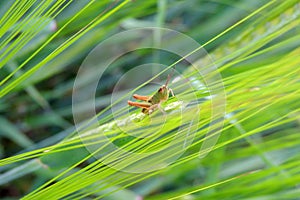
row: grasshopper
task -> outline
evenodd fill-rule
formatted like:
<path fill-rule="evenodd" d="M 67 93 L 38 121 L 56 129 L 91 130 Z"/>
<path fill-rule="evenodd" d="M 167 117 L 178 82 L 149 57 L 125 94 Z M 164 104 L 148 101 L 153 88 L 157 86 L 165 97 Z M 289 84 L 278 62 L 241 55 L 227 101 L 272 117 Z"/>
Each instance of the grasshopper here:
<path fill-rule="evenodd" d="M 157 108 L 159 108 L 161 112 L 165 113 L 163 109 L 161 107 L 161 103 L 162 103 L 168 100 L 170 92 L 174 98 L 174 94 L 172 90 L 173 89 L 168 88 L 168 84 L 171 77 L 171 75 L 169 74 L 165 84 L 160 87 L 156 93 L 151 96 L 144 96 L 136 94 L 133 95 L 133 98 L 144 101 L 146 102 L 138 102 L 128 101 L 128 105 L 137 107 L 142 108 L 142 112 L 145 114 L 150 114 Z"/>

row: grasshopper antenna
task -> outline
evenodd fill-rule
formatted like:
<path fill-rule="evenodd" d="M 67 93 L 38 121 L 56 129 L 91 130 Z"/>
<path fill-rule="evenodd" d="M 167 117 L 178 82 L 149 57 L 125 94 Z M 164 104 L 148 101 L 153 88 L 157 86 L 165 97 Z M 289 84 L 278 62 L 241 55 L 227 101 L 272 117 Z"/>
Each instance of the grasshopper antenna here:
<path fill-rule="evenodd" d="M 174 73 L 175 69 L 175 67 L 174 67 L 170 75 L 169 73 L 166 81 L 165 86 L 167 86 L 170 80 Z"/>

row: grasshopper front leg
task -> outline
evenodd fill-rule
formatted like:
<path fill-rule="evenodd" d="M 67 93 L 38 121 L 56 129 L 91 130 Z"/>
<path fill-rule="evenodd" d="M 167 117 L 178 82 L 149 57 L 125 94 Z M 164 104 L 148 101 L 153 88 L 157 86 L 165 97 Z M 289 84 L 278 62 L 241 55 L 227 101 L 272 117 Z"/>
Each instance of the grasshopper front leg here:
<path fill-rule="evenodd" d="M 170 92 L 172 96 L 175 97 L 173 90 L 170 88 L 169 89 L 169 94 Z"/>

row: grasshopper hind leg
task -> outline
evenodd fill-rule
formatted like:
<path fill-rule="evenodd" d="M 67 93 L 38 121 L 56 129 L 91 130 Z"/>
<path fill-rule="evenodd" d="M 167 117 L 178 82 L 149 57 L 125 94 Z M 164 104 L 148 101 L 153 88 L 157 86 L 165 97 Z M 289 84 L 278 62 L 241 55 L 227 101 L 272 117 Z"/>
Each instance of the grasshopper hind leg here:
<path fill-rule="evenodd" d="M 142 111 L 144 114 L 149 114 L 149 109 L 143 108 Z"/>

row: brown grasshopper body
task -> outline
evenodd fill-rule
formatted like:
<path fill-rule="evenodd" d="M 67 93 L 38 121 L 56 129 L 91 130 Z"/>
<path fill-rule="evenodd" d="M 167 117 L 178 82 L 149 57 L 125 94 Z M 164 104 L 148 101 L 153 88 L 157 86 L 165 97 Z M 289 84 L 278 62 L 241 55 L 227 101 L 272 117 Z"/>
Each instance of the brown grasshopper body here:
<path fill-rule="evenodd" d="M 142 112 L 145 114 L 150 114 L 157 108 L 158 108 L 164 113 L 165 113 L 161 107 L 160 104 L 168 100 L 170 92 L 174 97 L 174 94 L 172 90 L 173 89 L 168 88 L 168 83 L 170 79 L 171 76 L 169 75 L 165 84 L 160 87 L 156 93 L 151 96 L 143 96 L 136 94 L 132 95 L 135 99 L 144 101 L 146 102 L 136 102 L 128 101 L 128 105 L 142 108 Z"/>

